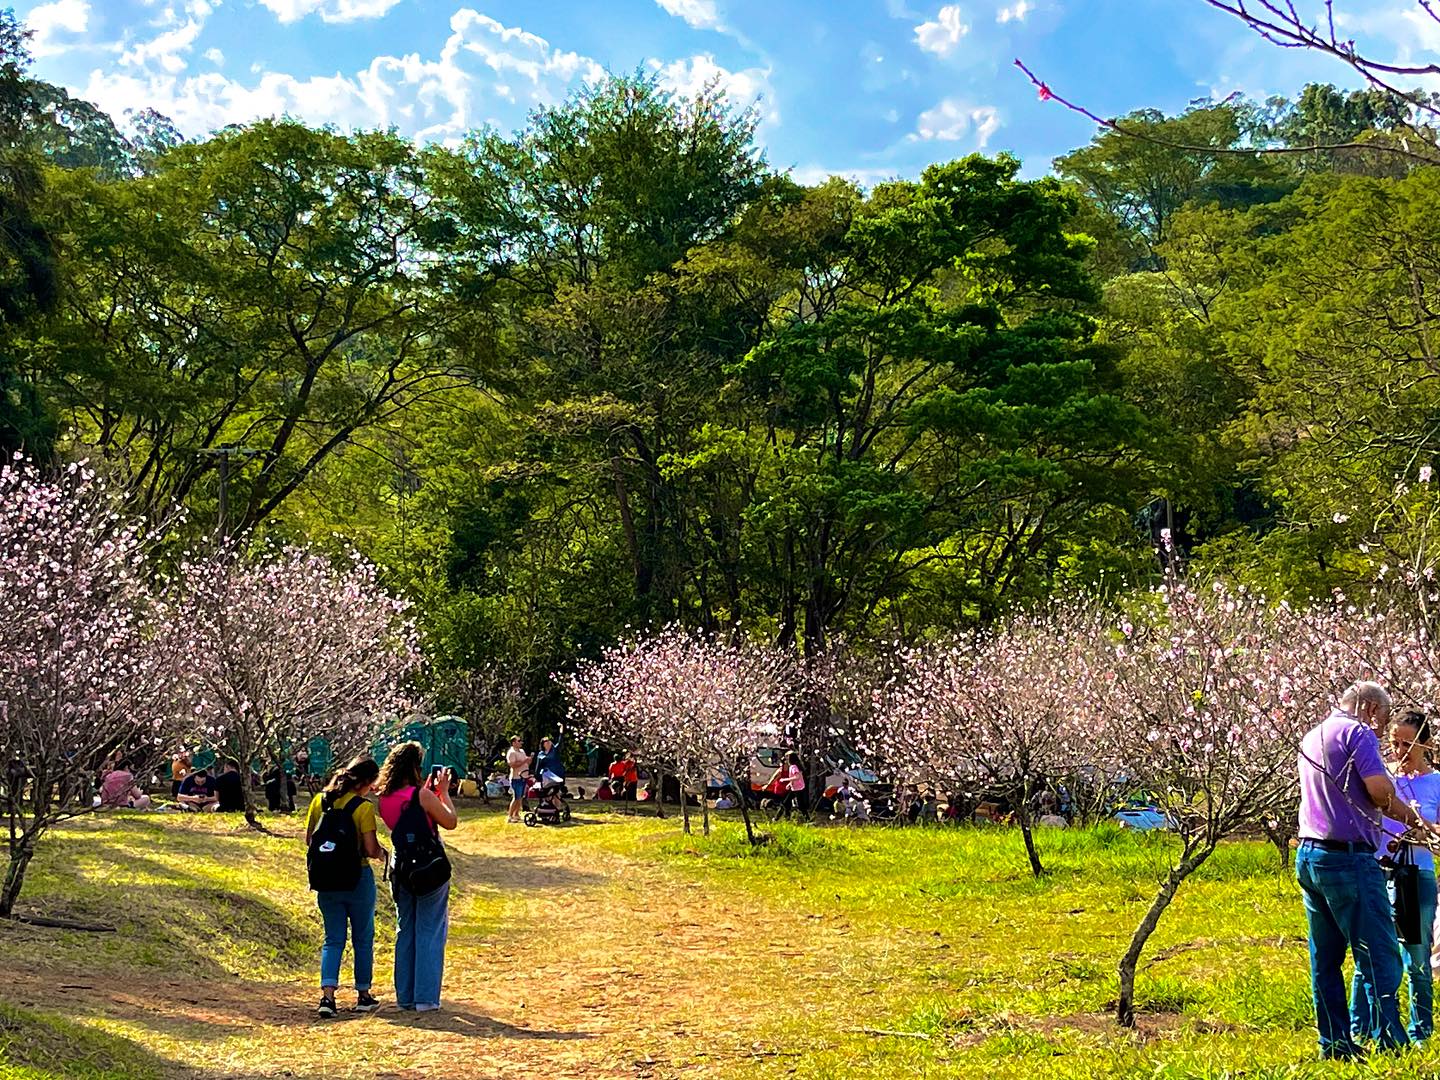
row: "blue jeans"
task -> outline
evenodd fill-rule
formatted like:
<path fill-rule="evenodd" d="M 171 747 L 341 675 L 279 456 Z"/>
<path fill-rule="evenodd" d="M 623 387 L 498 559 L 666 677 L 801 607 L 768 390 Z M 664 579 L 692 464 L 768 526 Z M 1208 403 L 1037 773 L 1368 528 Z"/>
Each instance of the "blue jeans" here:
<path fill-rule="evenodd" d="M 417 897 L 392 881 L 398 924 L 396 941 L 394 974 L 397 1002 L 401 1009 L 431 1010 L 439 1008 L 446 942 L 448 934 L 448 910 L 449 882 L 428 894 Z"/>
<path fill-rule="evenodd" d="M 1398 943 L 1400 960 L 1409 982 L 1410 1012 L 1408 1035 L 1414 1041 L 1428 1040 L 1433 1032 L 1433 993 L 1430 960 L 1433 938 L 1433 926 L 1437 904 L 1437 885 L 1435 872 L 1422 869 L 1419 875 L 1421 941 L 1417 944 Z M 1358 968 L 1352 986 L 1352 1033 L 1359 1035 L 1362 1028 L 1357 1026 L 1369 1013 L 1369 1001 Z"/>
<path fill-rule="evenodd" d="M 318 892 L 316 896 L 324 927 L 324 941 L 321 953 L 321 987 L 329 990 L 338 987 L 342 960 L 348 934 L 354 950 L 354 966 L 355 986 L 358 991 L 369 991 L 373 983 L 374 924 L 377 890 L 373 871 L 367 862 L 362 868 L 360 880 L 353 890 L 342 892 Z"/>
<path fill-rule="evenodd" d="M 1373 853 L 1327 851 L 1302 842 L 1296 858 L 1296 876 L 1302 891 L 1308 921 L 1312 984 L 1321 1054 L 1327 1058 L 1355 1057 L 1361 1052 L 1352 1034 L 1342 969 L 1347 949 L 1352 953 L 1366 999 L 1360 1025 L 1362 1034 L 1384 1048 L 1397 1048 L 1410 1042 L 1399 1018 L 1398 991 L 1401 976 L 1400 955 L 1384 874 Z"/>

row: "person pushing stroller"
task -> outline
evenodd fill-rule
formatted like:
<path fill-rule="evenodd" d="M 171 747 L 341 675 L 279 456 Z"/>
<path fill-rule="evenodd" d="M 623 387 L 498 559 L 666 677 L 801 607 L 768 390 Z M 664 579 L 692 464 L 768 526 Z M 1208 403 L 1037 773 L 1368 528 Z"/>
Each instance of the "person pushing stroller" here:
<path fill-rule="evenodd" d="M 526 815 L 524 819 L 527 825 L 554 824 L 569 820 L 570 812 L 564 798 L 566 790 L 564 765 L 558 748 L 549 736 L 541 740 L 541 749 L 534 755 L 532 770 L 535 786 L 533 793 L 537 800 L 536 810 Z"/>

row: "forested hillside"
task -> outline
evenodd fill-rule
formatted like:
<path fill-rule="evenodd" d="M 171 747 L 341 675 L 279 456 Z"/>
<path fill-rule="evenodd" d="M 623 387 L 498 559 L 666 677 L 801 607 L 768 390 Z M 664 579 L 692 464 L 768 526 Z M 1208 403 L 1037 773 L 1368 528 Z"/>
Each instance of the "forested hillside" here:
<path fill-rule="evenodd" d="M 460 146 L 417 145 L 393 133 L 344 134 L 274 119 L 188 141 L 161 115 L 114 117 L 28 75 L 23 27 L 6 18 L 0 72 L 0 446 L 50 464 L 89 458 L 153 521 L 185 508 L 175 536 L 234 535 L 360 549 L 417 608 L 440 697 L 481 710 L 514 695 L 538 717 L 554 707 L 549 675 L 636 627 L 671 622 L 754 635 L 815 655 L 837 640 L 908 639 L 989 619 L 1066 588 L 1122 589 L 1154 579 L 1163 529 L 1191 562 L 1295 595 L 1319 595 L 1369 577 L 1375 554 L 1403 555 L 1418 525 L 1409 495 L 1440 438 L 1435 294 L 1440 284 L 1440 170 L 1383 149 L 1412 109 L 1391 95 L 1307 85 L 1292 100 L 1200 102 L 1178 117 L 1146 110 L 1044 168 L 1001 155 L 935 163 L 918 178 L 860 187 L 840 177 L 809 187 L 770 167 L 756 142 L 756 118 L 713 93 L 680 100 L 646 76 L 613 77 L 534 117 L 521 132 L 475 131 Z"/>

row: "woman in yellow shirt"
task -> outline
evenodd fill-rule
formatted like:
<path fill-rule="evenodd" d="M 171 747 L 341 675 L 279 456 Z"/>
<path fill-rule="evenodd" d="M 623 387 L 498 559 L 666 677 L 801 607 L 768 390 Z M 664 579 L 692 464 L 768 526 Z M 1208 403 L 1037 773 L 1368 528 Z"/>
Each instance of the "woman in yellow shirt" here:
<path fill-rule="evenodd" d="M 353 947 L 357 1012 L 374 1012 L 380 1005 L 372 994 L 376 883 L 369 860 L 384 858 L 377 837 L 377 825 L 374 807 L 366 798 L 379 775 L 379 766 L 369 757 L 358 757 L 337 773 L 311 802 L 306 819 L 305 842 L 313 860 L 317 851 L 334 852 L 330 835 L 355 835 L 360 865 L 357 883 L 350 889 L 317 888 L 317 902 L 324 924 L 324 941 L 321 952 L 322 997 L 317 1012 L 320 1017 L 334 1017 L 337 1012 L 335 998 L 347 936 Z M 327 822 L 327 815 L 347 815 L 353 829 L 343 820 Z M 316 887 L 312 864 L 312 887 Z"/>

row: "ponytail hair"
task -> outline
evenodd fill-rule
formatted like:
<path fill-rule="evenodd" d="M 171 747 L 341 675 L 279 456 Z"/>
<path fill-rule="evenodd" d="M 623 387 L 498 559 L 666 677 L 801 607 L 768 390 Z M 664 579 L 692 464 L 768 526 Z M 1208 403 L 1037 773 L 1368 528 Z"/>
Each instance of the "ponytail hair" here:
<path fill-rule="evenodd" d="M 377 784 L 382 795 L 387 795 L 406 787 L 419 784 L 423 780 L 421 769 L 425 751 L 419 742 L 409 741 L 394 747 L 386 758 L 384 765 L 380 769 Z"/>
<path fill-rule="evenodd" d="M 334 773 L 324 789 L 324 794 L 330 796 L 333 800 L 355 791 L 360 787 L 368 783 L 375 783 L 380 773 L 380 768 L 374 760 L 367 756 L 359 756 L 352 760 L 348 765 Z"/>

